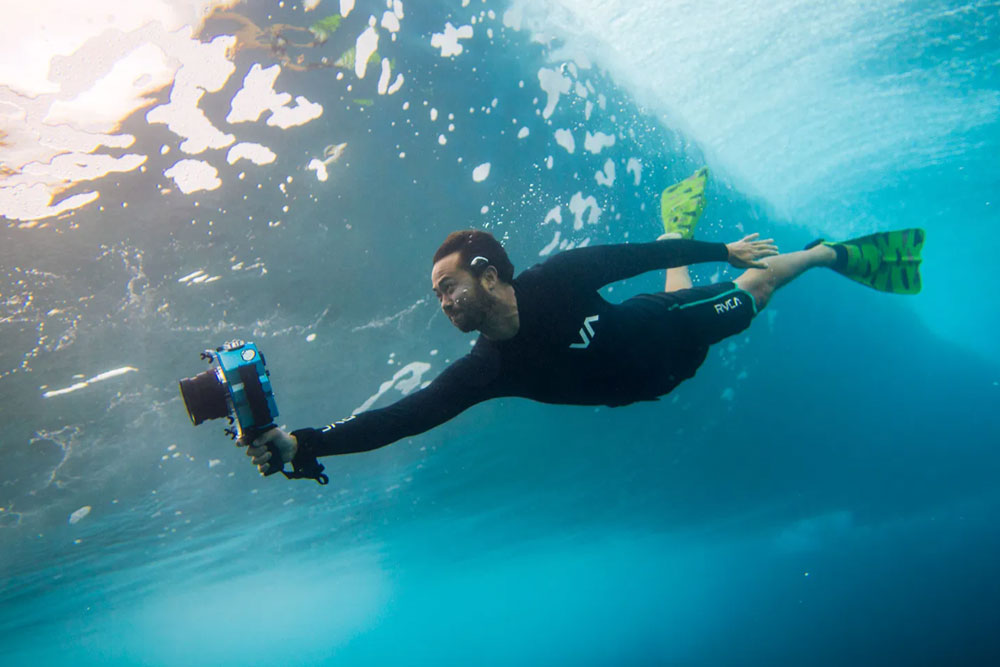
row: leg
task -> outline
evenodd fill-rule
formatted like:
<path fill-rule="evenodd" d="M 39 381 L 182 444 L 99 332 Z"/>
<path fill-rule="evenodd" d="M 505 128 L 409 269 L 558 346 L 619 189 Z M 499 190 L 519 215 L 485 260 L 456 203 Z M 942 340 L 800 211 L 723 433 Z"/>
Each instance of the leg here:
<path fill-rule="evenodd" d="M 664 289 L 665 293 L 684 289 L 690 289 L 693 285 L 687 267 L 676 267 L 667 269 L 666 281 Z"/>
<path fill-rule="evenodd" d="M 665 189 L 660 198 L 661 216 L 665 233 L 658 240 L 676 238 L 692 239 L 706 201 L 704 191 L 709 172 L 707 167 L 698 170 L 690 177 Z M 692 288 L 692 283 L 687 267 L 668 268 L 664 291 L 669 292 Z"/>
<path fill-rule="evenodd" d="M 793 252 L 772 257 L 762 260 L 768 265 L 767 269 L 749 269 L 734 281 L 737 286 L 754 296 L 758 310 L 763 309 L 767 304 L 773 293 L 809 269 L 817 267 L 830 267 L 835 264 L 837 257 L 836 252 L 828 246 L 818 245 L 808 250 Z"/>
<path fill-rule="evenodd" d="M 687 266 L 683 267 L 667 268 L 666 283 L 665 282 L 664 292 L 670 292 L 693 287 L 692 283 Z M 657 240 L 676 238 L 680 238 L 680 234 L 665 234 L 660 235 Z"/>

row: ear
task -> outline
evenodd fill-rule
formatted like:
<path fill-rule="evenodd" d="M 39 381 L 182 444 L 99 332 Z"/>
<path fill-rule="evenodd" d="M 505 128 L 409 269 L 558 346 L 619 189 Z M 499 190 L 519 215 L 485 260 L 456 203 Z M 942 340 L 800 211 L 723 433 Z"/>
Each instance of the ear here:
<path fill-rule="evenodd" d="M 489 265 L 480 276 L 481 285 L 488 290 L 492 290 L 499 281 L 497 270 L 493 265 Z"/>

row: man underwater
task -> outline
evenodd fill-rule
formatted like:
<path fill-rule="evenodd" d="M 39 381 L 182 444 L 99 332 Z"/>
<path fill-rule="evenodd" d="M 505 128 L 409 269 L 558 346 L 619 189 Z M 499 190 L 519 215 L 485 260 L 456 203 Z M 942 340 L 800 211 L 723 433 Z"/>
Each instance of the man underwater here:
<path fill-rule="evenodd" d="M 546 403 L 621 406 L 662 396 L 693 375 L 706 358 L 710 346 L 745 330 L 776 291 L 812 267 L 828 267 L 880 291 L 914 294 L 920 290 L 919 263 L 924 231 L 916 229 L 880 233 L 841 243 L 815 242 L 802 251 L 780 254 L 773 240 L 753 234 L 728 244 L 692 240 L 695 225 L 703 209 L 707 168 L 662 192 L 661 203 L 665 233 L 656 242 L 585 247 L 562 252 L 514 276 L 514 268 L 501 244 L 485 231 L 467 230 L 450 233 L 433 257 L 432 288 L 450 322 L 461 331 L 481 334 L 470 352 L 444 369 L 432 383 L 387 407 L 357 414 L 319 429 L 269 430 L 246 449 L 262 474 L 276 471 L 268 445 L 295 469 L 287 477 L 317 478 L 323 470 L 316 457 L 369 451 L 438 426 L 479 402 L 498 397 L 523 397 Z M 665 292 L 637 295 L 619 304 L 608 303 L 598 292 L 602 286 L 660 268 L 668 270 Z M 691 264 L 718 261 L 747 270 L 733 281 L 693 288 L 686 266 Z"/>

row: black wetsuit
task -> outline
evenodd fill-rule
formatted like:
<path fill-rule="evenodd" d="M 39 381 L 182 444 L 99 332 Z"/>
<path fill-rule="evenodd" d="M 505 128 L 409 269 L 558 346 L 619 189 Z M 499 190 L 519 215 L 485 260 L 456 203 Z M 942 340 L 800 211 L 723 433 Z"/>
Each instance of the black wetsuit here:
<path fill-rule="evenodd" d="M 730 282 L 667 293 L 642 294 L 616 305 L 605 301 L 597 291 L 604 285 L 653 270 L 728 259 L 726 245 L 684 240 L 669 240 L 650 243 L 597 246 L 565 251 L 519 274 L 512 282 L 517 300 L 519 331 L 513 338 L 496 342 L 481 335 L 471 352 L 446 368 L 431 384 L 387 407 L 368 411 L 322 428 L 295 431 L 303 457 L 368 451 L 433 428 L 479 402 L 496 397 L 517 396 L 548 403 L 619 406 L 642 400 L 654 400 L 692 376 L 705 359 L 709 345 L 746 328 L 757 310 L 751 296 Z"/>

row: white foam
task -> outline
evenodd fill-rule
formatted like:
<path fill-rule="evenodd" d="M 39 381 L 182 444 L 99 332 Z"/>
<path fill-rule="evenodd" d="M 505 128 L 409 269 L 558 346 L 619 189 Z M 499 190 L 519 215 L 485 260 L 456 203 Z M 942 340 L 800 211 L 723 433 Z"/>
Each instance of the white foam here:
<path fill-rule="evenodd" d="M 557 224 L 561 224 L 562 220 L 562 214 L 561 205 L 558 205 L 553 208 L 549 210 L 544 219 L 542 223 L 544 225 L 554 222 Z"/>
<path fill-rule="evenodd" d="M 92 506 L 83 506 L 71 513 L 68 520 L 69 524 L 76 524 L 84 518 L 89 515 L 92 510 Z"/>
<path fill-rule="evenodd" d="M 204 270 L 199 269 L 178 279 L 178 282 L 185 283 L 201 275 L 205 274 Z"/>
<path fill-rule="evenodd" d="M 235 141 L 235 137 L 216 128 L 199 107 L 200 100 L 206 92 L 216 92 L 224 86 L 235 67 L 227 58 L 227 53 L 235 43 L 235 36 L 221 35 L 198 48 L 193 48 L 188 52 L 182 66 L 177 73 L 168 103 L 153 108 L 146 115 L 146 122 L 166 124 L 171 131 L 184 139 L 179 148 L 184 152 L 195 156 L 207 150 L 227 147 Z"/>
<path fill-rule="evenodd" d="M 132 372 L 138 371 L 138 369 L 130 366 L 126 366 L 96 375 L 88 379 L 74 384 L 62 389 L 46 391 L 42 394 L 43 398 L 51 398 L 57 396 L 71 393 L 90 386 L 93 384 L 100 382 Z"/>
<path fill-rule="evenodd" d="M 231 165 L 242 159 L 248 160 L 257 165 L 263 165 L 273 163 L 276 158 L 276 154 L 267 147 L 260 144 L 249 142 L 241 142 L 231 147 L 227 154 L 227 162 Z"/>
<path fill-rule="evenodd" d="M 475 182 L 481 182 L 487 179 L 489 175 L 491 167 L 491 163 L 487 162 L 479 165 L 474 168 L 472 177 Z"/>
<path fill-rule="evenodd" d="M 514 5 L 512 8 L 505 10 L 502 21 L 504 26 L 517 31 L 521 30 L 523 15 L 523 11 L 519 5 Z"/>
<path fill-rule="evenodd" d="M 387 92 L 388 95 L 392 95 L 396 93 L 402 86 L 404 82 L 404 77 L 401 73 L 397 73 L 396 78 L 392 84 L 388 87 Z"/>
<path fill-rule="evenodd" d="M 145 163 L 147 159 L 145 155 L 127 154 L 117 158 L 104 154 L 74 153 L 61 154 L 53 158 L 47 163 L 29 163 L 18 173 L 6 178 L 4 182 L 6 187 L 11 187 L 41 182 L 75 182 L 92 180 L 111 173 L 133 171 Z"/>
<path fill-rule="evenodd" d="M 579 230 L 583 228 L 584 222 L 584 214 L 588 213 L 586 224 L 595 224 L 599 221 L 602 211 L 597 202 L 594 196 L 583 197 L 582 192 L 577 192 L 572 197 L 569 206 L 570 211 L 574 216 L 574 230 Z"/>
<path fill-rule="evenodd" d="M 116 129 L 121 119 L 154 101 L 144 95 L 146 91 L 169 85 L 176 65 L 172 65 L 161 47 L 148 41 L 116 61 L 107 74 L 96 79 L 91 86 L 83 90 L 72 99 L 55 99 L 42 122 L 50 125 L 69 124 L 89 132 L 111 132 Z M 143 81 L 143 86 L 136 86 L 136 81 Z"/>
<path fill-rule="evenodd" d="M 523 139 L 529 136 L 530 132 L 529 128 L 526 125 L 519 130 L 517 137 L 519 139 Z"/>
<path fill-rule="evenodd" d="M 123 367 L 100 373 L 89 379 L 88 382 L 95 383 L 123 375 L 131 372 L 135 372 L 137 369 L 130 367 Z"/>
<path fill-rule="evenodd" d="M 363 33 L 356 39 L 355 75 L 362 80 L 366 74 L 368 61 L 377 50 L 379 41 L 379 35 L 374 25 L 369 25 Z"/>
<path fill-rule="evenodd" d="M 351 413 L 354 414 L 362 413 L 370 408 L 377 400 L 394 387 L 398 389 L 403 395 L 409 394 L 421 384 L 423 375 L 432 368 L 429 363 L 416 361 L 409 363 L 394 374 L 391 380 L 384 382 L 376 393 L 371 396 L 360 406 Z"/>
<path fill-rule="evenodd" d="M 0 209 L 5 217 L 14 220 L 31 221 L 58 215 L 84 206 L 98 199 L 100 195 L 98 191 L 93 191 L 76 194 L 63 199 L 53 204 L 55 196 L 52 190 L 44 183 L 0 188 Z"/>
<path fill-rule="evenodd" d="M 569 93 L 571 86 L 571 80 L 561 74 L 559 70 L 555 69 L 541 68 L 538 72 L 538 78 L 541 88 L 547 93 L 547 102 L 542 112 L 542 116 L 546 119 L 550 118 L 556 107 L 561 95 Z"/>
<path fill-rule="evenodd" d="M 88 170 L 74 169 L 85 181 L 107 175 L 95 172 L 100 147 L 123 148 L 135 142 L 130 135 L 110 135 L 128 115 L 153 102 L 152 94 L 174 82 L 170 104 L 159 107 L 156 115 L 184 133 L 184 149 L 192 152 L 227 145 L 222 134 L 199 116 L 197 91 L 218 91 L 233 70 L 226 57 L 233 38 L 222 35 L 205 44 L 194 36 L 199 17 L 210 15 L 212 7 L 229 0 L 148 0 L 140 4 L 121 0 L 59 1 L 49 0 L 39 3 L 6 3 L 0 45 L 0 89 L 6 90 L 0 110 L 0 125 L 4 129 L 3 165 L 8 174 L 0 188 L 0 215 L 10 220 L 33 221 L 71 211 L 99 199 L 100 191 L 79 192 L 58 201 L 59 196 L 80 183 L 49 175 L 43 170 L 33 177 L 25 177 L 24 168 L 30 165 L 50 165 L 60 156 L 77 153 L 91 156 L 72 160 L 88 163 Z M 112 169 L 141 164 L 137 156 L 121 156 L 105 163 Z"/>
<path fill-rule="evenodd" d="M 575 151 L 575 141 L 570 130 L 566 129 L 557 129 L 554 134 L 556 142 L 565 149 L 568 153 L 573 154 Z"/>
<path fill-rule="evenodd" d="M 387 92 L 391 75 L 391 65 L 388 58 L 383 58 L 381 64 L 381 71 L 378 83 L 377 84 L 377 93 L 384 96 Z"/>
<path fill-rule="evenodd" d="M 596 173 L 595 176 L 598 185 L 611 187 L 615 180 L 615 163 L 609 158 L 605 163 L 603 170 Z"/>
<path fill-rule="evenodd" d="M 164 175 L 173 179 L 178 188 L 185 194 L 190 194 L 198 191 L 218 189 L 222 183 L 218 176 L 217 169 L 203 160 L 185 159 L 177 162 L 171 167 L 164 171 Z"/>
<path fill-rule="evenodd" d="M 539 253 L 539 256 L 546 256 L 550 254 L 559 246 L 561 237 L 561 232 L 557 229 L 551 242 L 544 247 L 542 249 Z"/>
<path fill-rule="evenodd" d="M 596 155 L 600 153 L 605 148 L 613 147 L 615 143 L 615 136 L 606 134 L 602 132 L 592 134 L 587 130 L 584 143 L 584 149 Z"/>
<path fill-rule="evenodd" d="M 326 163 L 318 159 L 314 158 L 307 164 L 307 170 L 312 170 L 316 171 L 317 180 L 324 182 L 328 180 L 328 173 Z"/>
<path fill-rule="evenodd" d="M 401 28 L 399 18 L 394 12 L 387 10 L 384 13 L 380 24 L 383 28 L 392 33 L 398 32 Z"/>
<path fill-rule="evenodd" d="M 295 106 L 282 106 L 274 109 L 266 124 L 284 129 L 305 124 L 320 117 L 323 112 L 323 107 L 318 103 L 311 102 L 303 96 L 296 96 L 295 101 Z"/>
<path fill-rule="evenodd" d="M 274 89 L 274 83 L 281 70 L 278 64 L 264 69 L 260 64 L 254 64 L 244 79 L 243 86 L 232 99 L 230 111 L 226 119 L 228 123 L 256 122 L 265 111 L 271 112 L 266 124 L 284 129 L 294 126 L 304 124 L 322 115 L 322 106 L 311 102 L 303 96 L 295 97 L 295 106 L 287 106 L 293 97 L 287 93 L 277 93 Z"/>
<path fill-rule="evenodd" d="M 340 0 L 340 15 L 345 18 L 351 13 L 355 6 L 355 0 Z"/>
<path fill-rule="evenodd" d="M 634 174 L 634 185 L 639 187 L 641 180 L 642 164 L 640 160 L 634 157 L 630 157 L 627 162 L 626 172 Z"/>
<path fill-rule="evenodd" d="M 472 25 L 464 25 L 457 28 L 447 21 L 443 33 L 433 33 L 431 39 L 431 47 L 441 49 L 441 57 L 448 57 L 460 55 L 464 49 L 463 45 L 458 42 L 459 39 L 468 39 L 474 36 Z"/>

